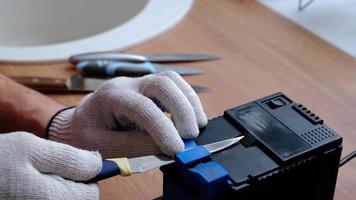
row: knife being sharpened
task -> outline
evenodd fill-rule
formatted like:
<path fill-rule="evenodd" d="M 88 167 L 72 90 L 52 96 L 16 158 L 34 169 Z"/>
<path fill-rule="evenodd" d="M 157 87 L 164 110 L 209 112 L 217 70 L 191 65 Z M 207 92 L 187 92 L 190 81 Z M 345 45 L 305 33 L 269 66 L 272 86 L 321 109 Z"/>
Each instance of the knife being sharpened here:
<path fill-rule="evenodd" d="M 123 62 L 144 63 L 144 62 L 163 63 L 189 62 L 208 61 L 219 59 L 219 57 L 210 55 L 200 54 L 140 54 L 142 55 L 117 52 L 110 51 L 112 52 L 94 52 L 75 55 L 70 57 L 69 61 L 73 64 L 76 64 L 82 61 L 90 61 L 103 60 Z"/>
<path fill-rule="evenodd" d="M 148 155 L 150 156 L 145 156 L 133 158 L 116 158 L 103 160 L 101 172 L 97 176 L 91 180 L 86 182 L 96 182 L 105 179 L 109 178 L 116 175 L 129 176 L 136 173 L 141 173 L 151 169 L 160 167 L 161 166 L 175 162 L 175 160 L 167 156 L 163 155 Z M 191 149 L 198 149 L 199 151 L 203 151 L 208 154 L 212 154 L 225 149 L 239 142 L 245 136 L 239 136 L 241 137 L 236 137 L 225 140 L 199 146 L 189 147 L 189 143 L 193 141 L 186 141 L 186 150 L 182 152 L 175 155 L 175 157 L 184 156 L 182 153 Z"/>
<path fill-rule="evenodd" d="M 102 84 L 109 79 L 103 79 L 91 78 L 83 77 L 78 75 L 74 75 L 69 79 L 56 78 L 38 77 L 31 77 L 19 76 L 9 77 L 17 82 L 22 84 L 35 90 L 46 93 L 86 93 L 91 92 L 95 90 Z M 198 93 L 211 92 L 210 88 L 201 86 L 192 85 L 192 88 Z"/>

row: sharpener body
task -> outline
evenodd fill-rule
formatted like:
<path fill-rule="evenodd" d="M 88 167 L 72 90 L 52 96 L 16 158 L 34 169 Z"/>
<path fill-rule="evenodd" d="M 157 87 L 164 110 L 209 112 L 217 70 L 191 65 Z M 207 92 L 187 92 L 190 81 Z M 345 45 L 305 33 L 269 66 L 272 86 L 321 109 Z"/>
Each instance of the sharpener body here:
<path fill-rule="evenodd" d="M 270 200 L 329 200 L 333 199 L 342 147 L 342 138 L 325 124 L 321 118 L 302 105 L 295 103 L 283 93 L 277 93 L 226 111 L 224 115 L 210 120 L 207 126 L 196 140 L 198 146 L 243 135 L 246 137 L 239 144 L 212 155 L 206 151 L 200 146 L 194 147 L 177 155 L 175 163 L 161 167 L 164 177 L 163 199 L 170 200 L 182 199 L 189 200 L 213 199 Z"/>

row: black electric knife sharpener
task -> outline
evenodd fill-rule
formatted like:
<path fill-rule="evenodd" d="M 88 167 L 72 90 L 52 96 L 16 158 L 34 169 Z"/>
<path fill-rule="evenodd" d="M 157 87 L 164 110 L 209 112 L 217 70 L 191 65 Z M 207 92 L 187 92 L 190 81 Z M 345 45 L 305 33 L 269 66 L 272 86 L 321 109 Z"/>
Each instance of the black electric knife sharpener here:
<path fill-rule="evenodd" d="M 224 112 L 224 115 L 210 120 L 207 126 L 196 140 L 201 145 L 219 141 L 242 135 L 246 136 L 239 144 L 210 156 L 210 159 L 206 158 L 189 166 L 179 166 L 175 163 L 161 167 L 164 176 L 163 199 L 170 200 L 224 199 L 257 200 L 329 200 L 333 199 L 342 148 L 342 138 L 325 124 L 321 118 L 301 104 L 295 103 L 283 93 L 276 94 L 242 105 Z M 213 170 L 206 169 L 202 172 L 198 171 L 205 162 L 212 162 L 217 163 L 228 172 L 228 177 L 219 178 Z"/>

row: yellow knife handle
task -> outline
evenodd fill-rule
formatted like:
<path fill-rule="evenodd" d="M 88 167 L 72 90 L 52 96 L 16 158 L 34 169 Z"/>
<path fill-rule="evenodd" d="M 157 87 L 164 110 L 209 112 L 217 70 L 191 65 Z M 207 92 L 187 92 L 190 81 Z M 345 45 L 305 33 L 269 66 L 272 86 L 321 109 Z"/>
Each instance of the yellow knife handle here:
<path fill-rule="evenodd" d="M 120 170 L 120 175 L 125 176 L 130 176 L 132 173 L 132 169 L 131 171 L 130 165 L 127 158 L 126 157 L 124 158 L 120 158 L 108 159 L 106 160 L 112 161 L 116 163 Z"/>

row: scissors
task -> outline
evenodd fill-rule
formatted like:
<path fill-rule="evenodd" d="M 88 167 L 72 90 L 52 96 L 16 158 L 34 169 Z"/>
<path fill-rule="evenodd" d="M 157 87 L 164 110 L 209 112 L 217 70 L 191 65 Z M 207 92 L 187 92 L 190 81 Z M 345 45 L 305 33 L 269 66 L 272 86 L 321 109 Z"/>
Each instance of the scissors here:
<path fill-rule="evenodd" d="M 163 155 L 150 155 L 146 156 L 131 158 L 119 158 L 107 159 L 102 161 L 102 169 L 100 173 L 94 178 L 91 180 L 85 182 L 95 182 L 112 177 L 118 175 L 125 176 L 129 176 L 136 173 L 141 173 L 151 169 L 155 168 L 175 162 L 175 160 L 170 157 Z M 212 143 L 200 146 L 199 146 L 203 151 L 207 151 L 210 154 L 212 154 L 227 148 L 235 144 L 241 140 L 245 136 L 239 136 L 241 137 L 236 137 L 225 140 Z M 189 141 L 185 143 L 186 147 L 185 152 L 193 147 L 189 147 Z M 179 153 L 174 156 L 179 157 L 181 153 Z"/>
<path fill-rule="evenodd" d="M 92 53 L 80 54 L 71 57 L 69 61 L 76 66 L 77 70 L 88 75 L 107 76 L 140 76 L 168 71 L 174 71 L 181 75 L 195 75 L 204 74 L 203 70 L 196 69 L 185 67 L 172 66 L 164 64 L 156 64 L 159 63 L 192 62 L 201 61 L 206 61 L 219 59 L 219 57 L 209 55 L 197 54 L 152 54 L 142 55 L 122 53 L 112 52 L 96 52 Z"/>

